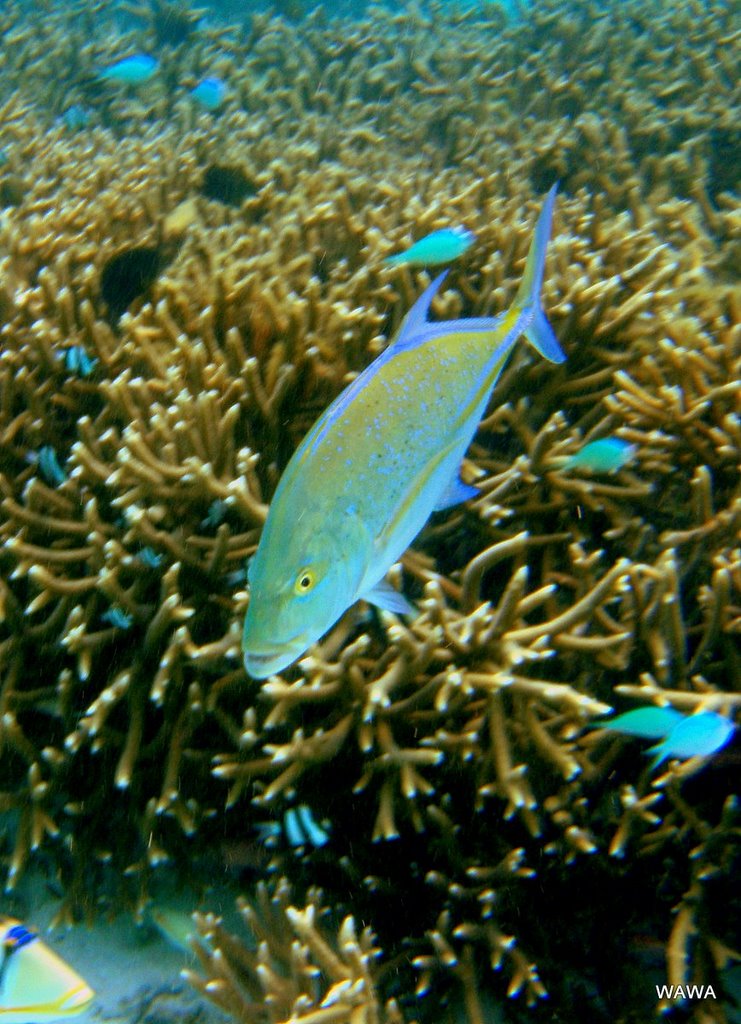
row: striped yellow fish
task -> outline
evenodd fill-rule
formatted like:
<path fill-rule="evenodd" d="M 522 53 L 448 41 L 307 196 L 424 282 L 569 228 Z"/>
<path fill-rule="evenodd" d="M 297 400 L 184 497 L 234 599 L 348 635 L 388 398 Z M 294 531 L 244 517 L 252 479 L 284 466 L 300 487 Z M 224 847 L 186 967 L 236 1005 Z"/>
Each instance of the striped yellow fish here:
<path fill-rule="evenodd" d="M 290 460 L 279 482 L 255 556 L 248 569 L 250 598 L 243 631 L 244 664 L 249 675 L 262 679 L 289 666 L 330 628 L 348 607 L 361 598 L 396 612 L 410 613 L 414 609 L 383 580 L 432 513 L 474 496 L 477 490 L 459 480 L 459 467 L 510 351 L 522 333 L 545 358 L 556 363 L 566 359 L 541 308 L 540 293 L 556 188 L 549 192 L 535 228 L 521 285 L 511 308 L 497 317 L 429 322 L 428 309 L 446 274 L 437 277 L 415 303 L 389 347 L 341 393 L 317 421 Z"/>

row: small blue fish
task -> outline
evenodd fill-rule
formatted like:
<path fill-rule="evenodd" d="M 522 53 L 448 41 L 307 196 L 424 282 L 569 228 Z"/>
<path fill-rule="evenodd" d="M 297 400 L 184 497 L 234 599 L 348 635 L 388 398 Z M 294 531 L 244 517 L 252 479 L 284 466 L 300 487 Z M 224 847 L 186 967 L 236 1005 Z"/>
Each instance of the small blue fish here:
<path fill-rule="evenodd" d="M 89 356 L 81 345 L 74 345 L 64 350 L 63 356 L 64 364 L 67 371 L 84 379 L 89 378 L 98 360 Z"/>
<path fill-rule="evenodd" d="M 155 569 L 159 567 L 163 560 L 163 556 L 159 554 L 150 546 L 146 546 L 138 552 L 137 558 L 147 567 Z"/>
<path fill-rule="evenodd" d="M 67 479 L 67 474 L 60 464 L 54 448 L 50 445 L 45 445 L 39 450 L 37 462 L 39 471 L 45 482 L 55 487 L 61 486 Z"/>
<path fill-rule="evenodd" d="M 647 753 L 657 755 L 652 764 L 652 771 L 667 758 L 686 759 L 696 757 L 708 757 L 719 751 L 729 740 L 735 729 L 734 721 L 724 716 L 713 712 L 702 712 L 689 716 L 683 716 L 681 721 L 671 731 L 662 742 L 649 749 Z"/>
<path fill-rule="evenodd" d="M 389 257 L 384 260 L 387 265 L 394 266 L 406 263 L 412 266 L 435 266 L 444 264 L 456 259 L 468 250 L 475 240 L 475 234 L 461 227 L 438 229 L 415 243 L 407 250 Z"/>
<path fill-rule="evenodd" d="M 215 499 L 210 505 L 204 518 L 201 522 L 202 526 L 208 528 L 217 528 L 225 520 L 228 509 L 227 503 L 221 499 Z"/>
<path fill-rule="evenodd" d="M 583 469 L 591 472 L 604 473 L 614 472 L 622 468 L 635 458 L 637 451 L 637 446 L 617 437 L 596 440 L 587 444 L 578 452 L 566 460 L 561 468 L 566 469 Z"/>
<path fill-rule="evenodd" d="M 276 822 L 268 822 L 260 823 L 257 827 L 260 840 L 268 846 L 274 846 L 283 834 L 290 848 L 309 847 L 317 849 L 326 845 L 330 838 L 328 831 L 316 822 L 310 808 L 305 804 L 301 804 L 294 808 L 290 808 L 285 812 L 282 823 Z"/>
<path fill-rule="evenodd" d="M 153 58 L 145 54 L 139 54 L 123 59 L 101 71 L 98 76 L 103 80 L 130 85 L 142 84 L 149 80 L 155 73 L 158 67 L 158 62 Z"/>
<path fill-rule="evenodd" d="M 59 119 L 66 129 L 70 131 L 78 131 L 87 127 L 90 122 L 90 111 L 80 104 L 74 104 L 67 108 Z"/>
<path fill-rule="evenodd" d="M 134 621 L 132 615 L 117 607 L 113 606 L 103 613 L 101 618 L 115 627 L 124 630 L 130 629 Z"/>
<path fill-rule="evenodd" d="M 613 731 L 647 739 L 664 739 L 685 717 L 676 709 L 669 707 L 647 707 L 630 711 L 606 722 L 600 724 L 600 728 L 606 731 Z"/>
<path fill-rule="evenodd" d="M 190 95 L 194 100 L 207 110 L 214 111 L 218 109 L 222 104 L 225 98 L 227 90 L 223 81 L 215 77 L 206 77 L 196 87 L 192 89 Z"/>

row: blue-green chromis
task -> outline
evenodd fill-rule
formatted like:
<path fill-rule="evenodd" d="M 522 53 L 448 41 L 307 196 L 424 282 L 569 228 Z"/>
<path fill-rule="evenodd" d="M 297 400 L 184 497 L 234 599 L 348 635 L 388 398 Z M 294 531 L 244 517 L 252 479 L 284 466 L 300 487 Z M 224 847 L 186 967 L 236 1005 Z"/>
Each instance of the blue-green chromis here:
<path fill-rule="evenodd" d="M 617 437 L 609 437 L 590 442 L 580 449 L 577 453 L 566 460 L 561 468 L 568 469 L 576 468 L 598 473 L 607 473 L 614 472 L 622 468 L 635 458 L 637 451 L 636 445 Z"/>
<path fill-rule="evenodd" d="M 194 100 L 207 110 L 212 112 L 218 110 L 224 102 L 227 90 L 223 81 L 215 77 L 208 77 L 201 80 L 196 87 L 191 90 L 191 95 Z"/>
<path fill-rule="evenodd" d="M 674 727 L 684 720 L 682 713 L 671 707 L 647 707 L 633 710 L 619 715 L 615 718 L 600 723 L 600 729 L 648 739 L 662 739 L 668 735 Z"/>
<path fill-rule="evenodd" d="M 137 54 L 119 61 L 101 70 L 98 76 L 103 80 L 130 85 L 142 84 L 150 79 L 155 73 L 158 67 L 158 62 L 147 54 Z"/>
<path fill-rule="evenodd" d="M 708 757 L 718 752 L 730 739 L 735 729 L 734 721 L 714 712 L 701 712 L 683 718 L 669 733 L 664 740 L 647 751 L 656 755 L 651 767 L 655 769 L 663 761 L 668 758 L 688 759 L 694 757 Z"/>
<path fill-rule="evenodd" d="M 263 679 L 289 666 L 329 629 L 350 606 L 361 598 L 394 611 L 409 612 L 412 607 L 383 580 L 387 571 L 410 544 L 433 510 L 449 507 L 478 493 L 459 479 L 459 467 L 503 366 L 521 334 L 547 359 L 556 363 L 566 359 L 541 307 L 540 293 L 556 188 L 548 194 L 536 226 L 519 290 L 510 309 L 497 317 L 429 322 L 428 309 L 446 274 L 437 277 L 415 303 L 389 347 L 345 389 L 316 422 L 287 465 L 275 493 L 255 556 L 248 567 L 250 598 L 243 631 L 244 665 L 251 676 Z"/>
<path fill-rule="evenodd" d="M 453 227 L 436 230 L 418 241 L 404 251 L 389 257 L 383 261 L 388 265 L 397 265 L 405 263 L 414 266 L 438 266 L 452 261 L 460 256 L 468 250 L 475 240 L 475 234 L 461 227 Z"/>

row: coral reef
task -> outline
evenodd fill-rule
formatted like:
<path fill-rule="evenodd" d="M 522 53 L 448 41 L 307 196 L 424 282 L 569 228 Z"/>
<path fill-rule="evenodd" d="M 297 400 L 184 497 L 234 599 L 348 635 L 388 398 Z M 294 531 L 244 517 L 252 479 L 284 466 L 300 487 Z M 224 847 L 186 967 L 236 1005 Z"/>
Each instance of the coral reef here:
<path fill-rule="evenodd" d="M 509 1020 L 646 1021 L 659 1011 L 652 979 L 712 983 L 719 999 L 688 1010 L 698 1020 L 723 1022 L 724 971 L 739 953 L 739 896 L 725 891 L 739 867 L 735 742 L 707 766 L 692 760 L 651 775 L 635 744 L 590 728 L 607 708 L 649 703 L 738 713 L 741 606 L 738 266 L 737 95 L 732 7 L 718 1 L 664 8 L 546 2 L 511 23 L 494 3 L 465 14 L 442 2 L 336 22 L 317 10 L 296 24 L 274 14 L 253 14 L 237 28 L 184 17 L 178 41 L 157 34 L 171 4 L 137 7 L 134 27 L 109 5 L 47 3 L 41 32 L 18 1 L 0 10 L 5 50 L 0 123 L 0 595 L 0 854 L 10 888 L 35 858 L 61 885 L 60 921 L 146 903 L 164 871 L 203 886 L 227 865 L 244 891 L 242 941 L 204 915 L 200 989 L 244 1024 L 488 1020 L 507 994 Z M 481 497 L 432 521 L 397 570 L 420 615 L 409 620 L 356 608 L 295 668 L 258 686 L 241 669 L 238 637 L 248 598 L 244 574 L 283 465 L 319 412 L 386 342 L 429 277 L 382 261 L 416 236 L 452 223 L 476 231 L 477 240 L 433 306 L 439 316 L 491 314 L 505 307 L 519 278 L 540 193 L 558 177 L 562 185 L 547 272 L 546 307 L 570 360 L 556 369 L 519 351 L 503 375 L 463 470 Z M 331 843 L 319 850 L 265 849 L 259 824 L 301 801 L 330 822 Z M 102 287 L 112 260 L 134 249 L 160 254 L 156 273 L 112 315 Z M 637 446 L 636 460 L 611 475 L 589 475 L 565 463 L 586 441 L 616 435 Z M 99 82 L 97 69 L 160 42 L 160 72 L 137 91 Z M 206 70 L 230 83 L 217 117 L 192 104 L 188 90 Z M 60 116 L 75 103 L 90 115 L 75 131 Z"/>
<path fill-rule="evenodd" d="M 239 908 L 252 949 L 232 936 L 213 915 L 194 915 L 202 941 L 194 945 L 203 969 L 214 977 L 208 982 L 190 969 L 184 972 L 196 988 L 237 1020 L 268 1022 L 291 1019 L 304 1024 L 335 1024 L 356 1022 L 402 1024 L 403 1019 L 393 999 L 382 1008 L 375 990 L 374 963 L 379 953 L 369 928 L 364 928 L 359 935 L 353 918 L 348 916 L 341 924 L 333 943 L 322 932 L 321 921 L 329 912 L 319 902 L 319 894 L 310 892 L 308 903 L 302 910 L 290 905 L 290 888 L 283 878 L 271 894 L 263 883 L 258 885 L 254 905 L 240 898 Z"/>

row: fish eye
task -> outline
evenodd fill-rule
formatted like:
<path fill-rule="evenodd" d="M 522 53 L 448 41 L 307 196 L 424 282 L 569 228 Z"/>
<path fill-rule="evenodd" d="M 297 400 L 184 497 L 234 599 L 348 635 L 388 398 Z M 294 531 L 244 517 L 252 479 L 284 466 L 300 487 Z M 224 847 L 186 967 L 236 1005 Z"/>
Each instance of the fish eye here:
<path fill-rule="evenodd" d="M 316 576 L 312 569 L 306 567 L 299 572 L 294 583 L 294 592 L 298 595 L 304 595 L 310 592 L 313 588 L 316 582 Z"/>

